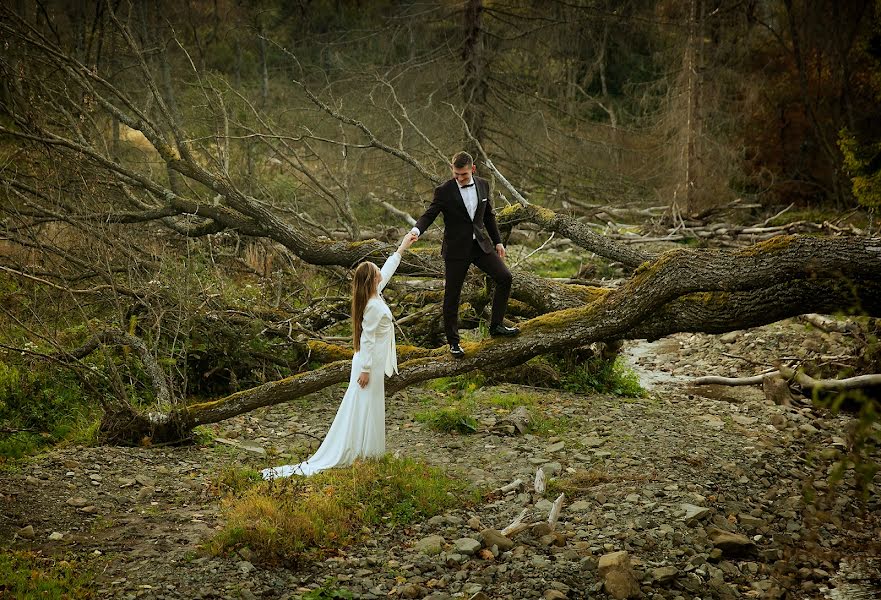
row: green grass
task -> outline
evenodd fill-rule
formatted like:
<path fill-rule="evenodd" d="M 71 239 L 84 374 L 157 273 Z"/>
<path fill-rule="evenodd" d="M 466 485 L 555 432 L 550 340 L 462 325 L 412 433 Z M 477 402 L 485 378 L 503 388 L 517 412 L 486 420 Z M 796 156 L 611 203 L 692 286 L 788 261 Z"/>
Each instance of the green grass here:
<path fill-rule="evenodd" d="M 344 589 L 336 587 L 336 580 L 328 578 L 322 586 L 308 592 L 302 596 L 302 600 L 352 600 L 354 597 L 352 593 Z"/>
<path fill-rule="evenodd" d="M 19 600 L 44 599 L 87 599 L 96 597 L 91 587 L 92 577 L 91 573 L 74 562 L 52 559 L 25 552 L 8 551 L 0 554 L 0 598 L 7 598 Z"/>
<path fill-rule="evenodd" d="M 220 553 L 247 547 L 262 561 L 290 564 L 322 558 L 356 542 L 363 537 L 362 529 L 386 525 L 403 525 L 428 518 L 454 506 L 469 502 L 468 490 L 461 481 L 449 478 L 441 470 L 413 460 L 385 457 L 379 460 L 360 461 L 348 468 L 333 469 L 308 478 L 296 477 L 247 485 L 225 500 L 226 526 L 206 548 L 209 552 Z"/>
<path fill-rule="evenodd" d="M 568 391 L 576 393 L 606 393 L 618 396 L 636 398 L 646 396 L 646 391 L 640 386 L 638 375 L 626 366 L 622 358 L 618 357 L 613 361 L 608 361 L 595 357 L 566 369 L 561 369 L 562 373 L 563 388 Z"/>
<path fill-rule="evenodd" d="M 456 432 L 466 434 L 477 432 L 479 424 L 473 413 L 475 409 L 474 403 L 463 400 L 450 405 L 433 408 L 418 412 L 414 416 L 415 420 L 422 423 L 437 431 L 446 432 Z"/>

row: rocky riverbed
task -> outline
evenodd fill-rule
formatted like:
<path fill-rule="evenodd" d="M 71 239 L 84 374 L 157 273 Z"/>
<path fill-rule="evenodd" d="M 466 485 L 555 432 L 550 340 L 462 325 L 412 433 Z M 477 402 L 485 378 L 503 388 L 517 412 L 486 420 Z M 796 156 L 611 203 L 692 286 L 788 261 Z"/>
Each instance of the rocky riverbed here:
<path fill-rule="evenodd" d="M 98 598 L 297 598 L 331 578 L 357 598 L 572 598 L 636 597 L 677 600 L 700 598 L 861 598 L 881 597 L 877 557 L 881 548 L 881 525 L 877 474 L 864 503 L 859 499 L 854 468 L 846 469 L 833 494 L 830 472 L 848 449 L 851 418 L 799 403 L 784 407 L 767 401 L 761 387 L 692 387 L 689 379 L 708 374 L 745 376 L 760 373 L 774 358 L 847 355 L 848 339 L 809 331 L 794 321 L 720 336 L 678 334 L 653 343 L 629 342 L 624 351 L 650 392 L 645 398 L 581 395 L 508 385 L 478 390 L 477 394 L 531 393 L 541 397 L 539 408 L 560 426 L 537 435 L 506 436 L 492 430 L 499 412 L 480 404 L 478 433 L 463 435 L 434 432 L 413 419 L 433 390 L 408 389 L 387 400 L 388 450 L 435 464 L 483 489 L 495 489 L 521 478 L 525 485 L 407 527 L 377 527 L 366 542 L 296 571 L 261 565 L 246 551 L 227 557 L 206 556 L 199 548 L 224 522 L 216 481 L 223 470 L 244 465 L 261 468 L 277 461 L 265 453 L 303 454 L 313 435 L 321 437 L 332 419 L 341 392 L 337 387 L 294 403 L 251 413 L 213 427 L 210 441 L 183 448 L 60 448 L 0 471 L 0 539 L 4 546 L 78 560 L 94 572 Z M 532 527 L 507 540 L 493 536 L 527 508 L 533 521 L 545 520 L 556 494 L 536 495 L 531 485 L 540 466 L 548 477 L 552 490 L 568 490 L 556 529 Z"/>

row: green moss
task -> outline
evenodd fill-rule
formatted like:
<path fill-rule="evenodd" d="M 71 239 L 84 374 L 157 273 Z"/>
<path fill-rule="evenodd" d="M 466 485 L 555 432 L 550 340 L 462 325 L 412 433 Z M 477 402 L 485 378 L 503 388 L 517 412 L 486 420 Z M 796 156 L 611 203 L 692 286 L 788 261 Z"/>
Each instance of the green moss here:
<path fill-rule="evenodd" d="M 738 254 L 742 256 L 756 256 L 766 254 L 779 252 L 787 248 L 796 238 L 796 236 L 790 235 L 778 235 L 767 240 L 761 241 L 739 251 Z"/>
<path fill-rule="evenodd" d="M 310 340 L 307 345 L 313 357 L 318 360 L 324 362 L 333 362 L 343 360 L 351 360 L 354 354 L 353 349 L 317 340 Z"/>

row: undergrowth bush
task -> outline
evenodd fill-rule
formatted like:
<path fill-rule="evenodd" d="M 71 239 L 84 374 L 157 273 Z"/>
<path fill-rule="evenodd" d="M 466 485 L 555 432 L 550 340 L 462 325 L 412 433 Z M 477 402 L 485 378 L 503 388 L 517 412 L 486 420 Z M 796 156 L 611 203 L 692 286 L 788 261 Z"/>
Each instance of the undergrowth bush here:
<path fill-rule="evenodd" d="M 450 507 L 469 501 L 467 490 L 462 482 L 448 477 L 441 470 L 410 459 L 386 458 L 356 462 L 352 467 L 332 469 L 308 478 L 294 476 L 269 482 L 259 482 L 225 501 L 226 527 L 207 547 L 208 551 L 218 553 L 247 547 L 263 561 L 297 564 L 307 560 L 319 559 L 357 541 L 377 526 L 406 524 L 436 515 Z M 239 482 L 249 477 L 237 477 Z"/>
<path fill-rule="evenodd" d="M 33 453 L 45 446 L 67 439 L 88 443 L 95 439 L 97 423 L 97 409 L 87 396 L 82 383 L 73 373 L 66 369 L 40 366 L 35 364 L 18 364 L 0 361 L 0 428 L 6 433 L 0 433 L 0 461 Z"/>

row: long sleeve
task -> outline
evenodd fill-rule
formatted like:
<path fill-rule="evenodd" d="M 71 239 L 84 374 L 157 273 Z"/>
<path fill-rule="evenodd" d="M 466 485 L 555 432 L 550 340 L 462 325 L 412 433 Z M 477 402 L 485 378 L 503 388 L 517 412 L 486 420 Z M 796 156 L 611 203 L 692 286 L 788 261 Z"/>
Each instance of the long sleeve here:
<path fill-rule="evenodd" d="M 402 257 L 398 252 L 394 252 L 385 262 L 383 266 L 380 270 L 381 274 L 381 280 L 378 286 L 378 292 L 382 291 L 396 271 L 400 263 Z"/>
<path fill-rule="evenodd" d="M 419 235 L 423 234 L 434 221 L 438 215 L 442 210 L 442 202 L 441 185 L 434 189 L 434 196 L 432 202 L 421 217 L 417 221 L 414 228 L 418 230 Z"/>
<path fill-rule="evenodd" d="M 361 372 L 367 372 L 371 371 L 375 350 L 376 336 L 382 313 L 378 307 L 372 302 L 368 301 L 364 313 L 362 320 L 362 331 L 360 340 Z"/>

